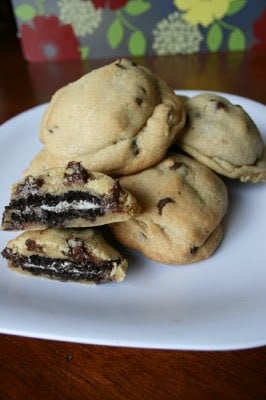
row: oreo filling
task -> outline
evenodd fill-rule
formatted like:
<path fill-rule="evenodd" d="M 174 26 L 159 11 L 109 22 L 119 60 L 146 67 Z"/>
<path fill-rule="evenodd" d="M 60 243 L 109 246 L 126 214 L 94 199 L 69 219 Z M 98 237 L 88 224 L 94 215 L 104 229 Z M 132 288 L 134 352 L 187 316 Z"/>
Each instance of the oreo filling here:
<path fill-rule="evenodd" d="M 8 221 L 10 219 L 7 229 L 17 229 L 31 223 L 37 222 L 44 225 L 55 228 L 64 227 L 66 221 L 78 218 L 82 218 L 94 222 L 96 218 L 101 217 L 108 213 L 121 211 L 121 206 L 119 203 L 119 196 L 122 190 L 114 190 L 108 195 L 97 196 L 81 191 L 69 191 L 62 195 L 42 194 L 30 194 L 26 197 L 11 200 L 10 205 L 5 207 L 3 223 L 6 215 L 9 211 Z"/>
<path fill-rule="evenodd" d="M 110 282 L 114 280 L 110 275 L 114 266 L 121 263 L 120 259 L 93 262 L 91 259 L 89 262 L 83 263 L 67 259 L 43 257 L 44 256 L 36 255 L 26 256 L 13 253 L 11 249 L 5 248 L 2 252 L 3 257 L 11 261 L 13 267 L 19 268 L 36 276 L 44 275 L 64 281 L 92 281 L 96 283 L 103 283 Z"/>

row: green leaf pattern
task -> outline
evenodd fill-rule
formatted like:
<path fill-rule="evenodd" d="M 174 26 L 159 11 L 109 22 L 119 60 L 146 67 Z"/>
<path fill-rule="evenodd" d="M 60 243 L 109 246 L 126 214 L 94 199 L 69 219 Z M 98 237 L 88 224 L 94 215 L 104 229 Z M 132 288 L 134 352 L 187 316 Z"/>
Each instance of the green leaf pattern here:
<path fill-rule="evenodd" d="M 223 32 L 221 26 L 216 22 L 212 24 L 209 29 L 206 36 L 206 43 L 208 48 L 211 52 L 215 52 L 218 51 L 222 43 L 223 37 Z"/>
<path fill-rule="evenodd" d="M 117 18 L 113 20 L 109 27 L 107 31 L 107 40 L 111 48 L 113 49 L 117 48 L 122 41 L 123 40 L 124 32 L 124 28 L 120 20 L 120 19 Z"/>
<path fill-rule="evenodd" d="M 88 59 L 89 55 L 89 47 L 87 46 L 82 46 L 80 47 L 81 59 L 84 60 Z"/>
<path fill-rule="evenodd" d="M 231 0 L 229 7 L 227 11 L 227 15 L 233 15 L 237 13 L 241 10 L 243 9 L 247 2 L 247 0 Z"/>
<path fill-rule="evenodd" d="M 129 52 L 132 56 L 142 56 L 145 54 L 146 46 L 146 39 L 144 35 L 141 31 L 137 30 L 133 32 L 132 32 L 129 38 L 128 44 L 128 48 Z"/>
<path fill-rule="evenodd" d="M 147 46 L 147 41 L 145 36 L 143 32 L 132 22 L 131 23 L 132 18 L 141 16 L 149 11 L 151 7 L 151 3 L 145 0 L 131 0 L 121 9 L 116 11 L 116 18 L 111 23 L 107 31 L 107 41 L 112 49 L 116 49 L 123 42 L 126 31 L 129 31 L 128 42 L 128 51 L 131 56 L 142 56 L 145 54 Z M 128 19 L 130 16 L 130 20 Z"/>
<path fill-rule="evenodd" d="M 126 13 L 132 16 L 137 16 L 141 15 L 145 13 L 151 8 L 151 4 L 149 2 L 141 0 L 131 0 L 125 5 L 124 10 Z"/>
<path fill-rule="evenodd" d="M 245 50 L 248 46 L 245 27 L 235 23 L 235 16 L 242 12 L 249 4 L 248 0 L 222 0 L 226 5 L 220 14 L 217 5 L 217 11 L 209 22 L 204 25 L 195 19 L 189 20 L 190 7 L 196 7 L 195 3 L 184 0 L 172 0 L 172 11 L 164 14 L 161 2 L 149 0 L 129 0 L 121 6 L 114 9 L 108 8 L 108 19 L 104 19 L 106 9 L 112 0 L 106 1 L 105 6 L 99 8 L 94 6 L 93 0 L 82 2 L 75 0 L 71 2 L 67 0 L 56 0 L 57 14 L 61 24 L 71 24 L 76 36 L 79 41 L 81 58 L 86 59 L 90 57 L 94 48 L 93 36 L 101 25 L 101 32 L 105 29 L 103 39 L 111 52 L 124 53 L 126 48 L 130 55 L 135 57 L 154 53 L 159 55 L 193 53 L 203 50 L 213 52 L 226 49 L 230 51 Z M 46 0 L 26 0 L 13 7 L 19 25 L 30 24 L 37 15 L 51 15 L 49 11 L 50 3 Z M 155 19 L 149 26 L 149 15 L 156 7 L 161 9 L 161 20 L 157 15 L 157 23 Z M 213 9 L 217 0 L 209 0 Z M 144 17 L 149 28 L 143 27 Z M 104 25 L 105 20 L 109 22 Z"/>
<path fill-rule="evenodd" d="M 246 47 L 246 40 L 244 32 L 242 31 L 238 28 L 236 28 L 230 33 L 228 43 L 228 49 L 231 51 L 241 51 L 245 49 Z"/>
<path fill-rule="evenodd" d="M 36 14 L 36 12 L 35 8 L 28 4 L 24 3 L 20 5 L 18 5 L 15 9 L 15 16 L 21 19 L 22 21 L 27 22 L 33 19 Z"/>

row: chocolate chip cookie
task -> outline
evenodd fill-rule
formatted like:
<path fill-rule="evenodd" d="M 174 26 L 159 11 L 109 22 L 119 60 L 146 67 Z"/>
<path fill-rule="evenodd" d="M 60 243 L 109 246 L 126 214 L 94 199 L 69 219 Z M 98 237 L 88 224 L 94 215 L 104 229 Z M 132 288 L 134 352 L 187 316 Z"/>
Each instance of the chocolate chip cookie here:
<path fill-rule="evenodd" d="M 221 222 L 226 212 L 228 203 L 226 186 L 220 178 L 209 169 L 197 161 L 185 155 L 177 154 L 168 157 L 157 165 L 146 170 L 130 176 L 121 177 L 121 184 L 131 192 L 140 204 L 142 209 L 139 215 L 127 221 L 110 225 L 111 230 L 117 239 L 125 245 L 141 251 L 145 256 L 161 263 L 174 264 L 187 264 L 207 258 L 213 253 L 221 241 L 223 236 Z"/>
<path fill-rule="evenodd" d="M 182 134 L 177 141 L 177 145 L 190 155 L 221 175 L 231 178 L 238 179 L 243 182 L 259 182 L 266 181 L 266 152 L 262 137 L 257 127 L 252 119 L 242 107 L 238 105 L 234 105 L 228 100 L 225 97 L 210 93 L 202 93 L 191 98 L 185 101 L 185 105 L 187 113 L 187 121 Z"/>
<path fill-rule="evenodd" d="M 7 259 L 9 267 L 16 271 L 23 272 L 37 276 L 41 276 L 66 281 L 93 283 L 120 282 L 125 278 L 127 267 L 127 261 L 113 248 L 106 242 L 100 232 L 92 228 L 86 229 L 49 229 L 38 231 L 28 231 L 9 241 L 2 253 L 3 257 Z"/>
<path fill-rule="evenodd" d="M 85 227 L 96 226 L 129 219 L 139 211 L 139 206 L 133 196 L 126 190 L 121 187 L 119 181 L 112 178 L 102 173 L 92 172 L 84 168 L 81 163 L 72 161 L 64 168 L 55 168 L 47 170 L 41 174 L 37 175 L 28 175 L 13 186 L 9 205 L 5 207 L 2 223 L 3 230 L 18 230 L 52 228 L 79 227 Z"/>
<path fill-rule="evenodd" d="M 41 123 L 40 138 L 44 145 L 43 149 L 33 160 L 26 174 L 38 173 L 44 169 L 61 166 L 74 159 L 81 162 L 88 169 L 115 175 L 128 174 L 145 169 L 161 160 L 165 155 L 168 148 L 177 138 L 185 122 L 185 110 L 182 98 L 175 95 L 166 83 L 146 68 L 126 59 L 121 59 L 89 73 L 72 83 L 62 88 L 55 93 L 45 112 Z"/>

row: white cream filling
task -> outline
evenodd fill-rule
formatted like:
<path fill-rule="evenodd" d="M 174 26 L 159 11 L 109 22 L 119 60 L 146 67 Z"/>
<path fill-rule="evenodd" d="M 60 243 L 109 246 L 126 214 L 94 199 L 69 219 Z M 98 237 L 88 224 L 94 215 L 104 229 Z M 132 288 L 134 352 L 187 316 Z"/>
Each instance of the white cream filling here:
<path fill-rule="evenodd" d="M 57 273 L 55 272 L 59 272 L 57 265 L 57 263 L 53 262 L 50 264 L 45 266 L 39 265 L 33 263 L 27 262 L 25 262 L 24 265 L 25 268 L 32 268 L 40 270 L 47 270 Z M 78 274 L 78 275 L 82 274 L 83 270 L 82 272 L 79 268 L 74 267 L 73 264 L 67 261 L 63 261 L 60 267 L 63 269 L 69 269 L 67 268 L 71 267 L 70 273 L 73 274 Z"/>
<path fill-rule="evenodd" d="M 43 210 L 50 211 L 57 213 L 64 211 L 73 210 L 73 209 L 77 210 L 81 210 L 94 209 L 100 208 L 100 204 L 95 204 L 89 201 L 85 200 L 75 200 L 71 202 L 64 201 L 60 201 L 57 205 L 53 206 L 46 205 L 44 204 L 39 207 Z"/>
<path fill-rule="evenodd" d="M 52 264 L 48 265 L 50 266 L 45 266 L 34 264 L 29 262 L 25 262 L 24 265 L 25 268 L 32 268 L 40 270 L 49 269 L 51 271 L 56 272 L 57 270 L 57 268 Z M 67 265 L 64 265 L 64 267 L 67 267 Z"/>
<path fill-rule="evenodd" d="M 28 261 L 24 263 L 24 268 L 27 269 L 33 268 L 34 270 L 44 271 L 44 269 L 47 274 L 49 269 L 50 272 L 58 273 L 59 271 L 58 267 L 56 262 L 52 262 L 51 264 L 44 266 L 35 264 Z M 62 274 L 64 269 L 68 269 L 69 274 L 72 275 L 76 275 L 80 277 L 81 279 L 84 278 L 84 274 L 86 279 L 87 278 L 87 274 L 89 271 L 80 270 L 80 268 L 76 268 L 73 264 L 68 261 L 63 261 L 61 265 L 61 272 Z M 114 276 L 113 269 L 113 267 L 110 273 L 110 277 Z M 93 275 L 89 278 L 93 280 Z M 69 269 L 70 266 L 70 271 Z"/>

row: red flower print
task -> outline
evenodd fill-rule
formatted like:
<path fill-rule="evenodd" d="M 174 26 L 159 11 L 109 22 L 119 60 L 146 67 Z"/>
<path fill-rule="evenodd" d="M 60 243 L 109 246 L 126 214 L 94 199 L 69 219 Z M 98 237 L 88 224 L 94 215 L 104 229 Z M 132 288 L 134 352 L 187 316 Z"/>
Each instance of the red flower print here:
<path fill-rule="evenodd" d="M 93 4 L 94 4 L 95 8 L 109 8 L 112 10 L 116 10 L 123 7 L 128 1 L 129 0 L 92 0 Z"/>
<path fill-rule="evenodd" d="M 255 43 L 252 47 L 252 50 L 256 50 L 265 51 L 266 49 L 266 9 L 262 14 L 258 20 L 256 20 L 253 26 L 253 31 L 254 35 L 258 41 L 259 42 Z"/>
<path fill-rule="evenodd" d="M 22 45 L 26 58 L 30 61 L 55 61 L 71 59 L 80 59 L 79 42 L 75 36 L 71 25 L 67 24 L 61 26 L 59 19 L 55 16 L 36 16 L 33 20 L 33 25 L 23 24 L 21 26 L 21 37 Z"/>

